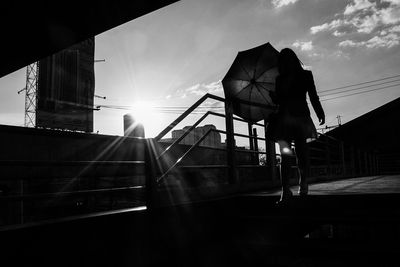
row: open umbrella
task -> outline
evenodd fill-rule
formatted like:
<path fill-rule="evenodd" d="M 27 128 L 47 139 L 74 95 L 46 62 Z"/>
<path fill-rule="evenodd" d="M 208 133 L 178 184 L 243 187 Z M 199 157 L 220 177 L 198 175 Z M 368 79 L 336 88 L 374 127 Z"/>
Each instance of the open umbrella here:
<path fill-rule="evenodd" d="M 233 113 L 238 116 L 250 122 L 256 122 L 264 119 L 268 120 L 269 116 L 277 110 L 277 106 L 271 99 L 270 93 L 275 91 L 275 79 L 278 74 L 278 70 L 277 66 L 279 53 L 269 42 L 260 46 L 247 50 L 239 52 L 233 62 L 230 68 L 222 81 L 225 97 L 229 101 L 233 101 Z"/>

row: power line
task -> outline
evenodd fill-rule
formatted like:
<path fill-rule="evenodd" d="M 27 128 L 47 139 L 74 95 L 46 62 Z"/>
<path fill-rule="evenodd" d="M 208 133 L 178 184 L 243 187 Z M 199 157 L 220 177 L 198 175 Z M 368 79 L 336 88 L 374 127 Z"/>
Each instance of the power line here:
<path fill-rule="evenodd" d="M 394 75 L 396 76 L 392 76 L 379 79 L 369 81 L 365 82 L 358 83 L 344 86 L 334 88 L 330 89 L 324 90 L 319 91 L 319 93 L 327 92 L 332 91 L 339 90 L 337 89 L 342 89 L 350 87 L 352 87 L 365 84 L 372 83 L 379 81 L 390 79 L 398 77 L 400 77 L 400 75 Z"/>
<path fill-rule="evenodd" d="M 150 108 L 156 112 L 162 113 L 179 114 L 183 111 L 189 108 L 189 106 L 158 106 L 156 107 L 152 107 Z M 371 85 L 363 86 L 356 88 L 321 95 L 321 97 L 326 97 L 339 94 L 342 94 L 354 91 L 377 86 L 396 82 L 400 81 L 400 79 L 384 82 Z M 394 76 L 386 77 L 379 79 L 369 81 L 330 89 L 326 90 L 319 91 L 319 93 L 331 92 L 338 90 L 376 82 L 395 78 L 400 76 L 399 74 Z M 321 101 L 328 101 L 340 98 L 377 91 L 398 86 L 400 85 L 400 83 L 395 84 L 391 85 L 353 93 L 330 98 L 325 99 L 321 99 Z M 135 108 L 134 106 L 114 105 L 98 105 L 95 107 L 102 108 L 114 109 L 125 110 L 134 110 Z M 199 106 L 195 112 L 195 114 L 205 114 L 204 110 L 209 109 L 223 109 L 223 106 Z"/>
<path fill-rule="evenodd" d="M 382 88 L 377 88 L 365 91 L 359 92 L 354 93 L 341 96 L 334 97 L 326 99 L 319 100 L 322 102 L 323 101 L 327 101 L 336 99 L 350 96 L 366 93 L 370 92 L 377 91 L 393 87 L 400 86 L 400 83 L 398 84 L 388 86 L 380 87 Z"/>
<path fill-rule="evenodd" d="M 327 94 L 321 95 L 321 97 L 324 96 L 328 96 L 337 94 L 346 93 L 351 91 L 355 91 L 358 90 L 372 87 L 382 85 L 400 81 L 400 79 L 396 79 L 396 80 L 380 83 L 372 85 L 364 86 L 356 88 L 351 89 L 338 92 L 335 92 Z"/>
<path fill-rule="evenodd" d="M 157 107 L 150 107 L 149 109 L 156 111 L 181 111 L 185 110 L 189 108 L 189 106 L 174 107 L 168 106 L 161 106 Z M 115 109 L 134 110 L 135 108 L 135 106 L 115 105 L 97 105 L 97 107 L 110 108 L 110 109 L 115 108 Z M 195 108 L 198 110 L 218 109 L 220 109 L 225 108 L 222 106 L 202 106 Z"/>
<path fill-rule="evenodd" d="M 114 109 L 121 110 L 132 111 L 132 107 L 128 106 L 107 105 L 106 105 L 98 105 L 95 107 L 100 108 Z M 180 114 L 189 107 L 188 107 L 184 109 L 154 109 L 154 112 L 160 113 L 173 114 Z M 205 114 L 207 111 L 207 109 L 204 109 L 199 109 L 201 110 L 196 110 L 193 112 L 191 113 L 196 114 Z M 217 108 L 210 107 L 209 109 L 219 109 L 222 107 L 215 107 Z"/>

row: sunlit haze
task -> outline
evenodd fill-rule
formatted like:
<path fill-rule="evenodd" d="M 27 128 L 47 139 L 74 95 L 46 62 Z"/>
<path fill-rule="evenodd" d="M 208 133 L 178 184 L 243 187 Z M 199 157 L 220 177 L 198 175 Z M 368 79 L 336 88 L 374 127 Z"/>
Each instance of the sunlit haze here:
<path fill-rule="evenodd" d="M 102 134 L 123 135 L 123 115 L 132 112 L 145 124 L 146 136 L 154 136 L 203 95 L 208 92 L 224 97 L 221 81 L 232 63 L 238 51 L 245 50 L 269 42 L 278 50 L 288 46 L 294 49 L 303 63 L 313 72 L 316 85 L 327 117 L 327 126 L 337 125 L 339 115 L 343 124 L 400 96 L 399 83 L 394 80 L 384 80 L 392 83 L 350 92 L 355 93 L 370 90 L 368 92 L 349 95 L 345 92 L 341 94 L 321 93 L 330 89 L 400 75 L 400 2 L 395 0 L 367 1 L 295 0 L 291 1 L 239 0 L 183 0 L 96 36 L 96 45 L 95 57 L 106 61 L 95 64 L 95 93 L 107 99 L 95 99 L 95 105 L 101 107 L 94 115 L 94 131 Z M 25 86 L 25 68 L 0 79 L 2 105 L 0 107 L 0 124 L 23 126 L 24 118 L 24 95 L 16 92 Z M 211 106 L 214 111 L 222 111 L 222 103 L 208 101 L 177 128 L 189 125 L 205 111 L 205 106 Z M 216 124 L 218 128 L 224 129 L 223 121 L 211 118 L 203 124 Z M 312 110 L 313 120 L 317 121 Z"/>

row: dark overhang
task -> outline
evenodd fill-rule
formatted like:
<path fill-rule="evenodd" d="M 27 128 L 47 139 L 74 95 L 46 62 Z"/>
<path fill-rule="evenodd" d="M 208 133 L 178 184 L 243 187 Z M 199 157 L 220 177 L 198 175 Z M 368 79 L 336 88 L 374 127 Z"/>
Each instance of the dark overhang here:
<path fill-rule="evenodd" d="M 124 23 L 178 1 L 179 0 L 107 0 L 87 1 L 83 0 L 55 1 L 46 1 L 45 0 L 24 2 L 16 1 L 7 1 L 1 4 L 1 12 L 0 21 L 2 29 L 0 76 L 1 77 L 26 66 L 42 58 L 59 51 L 88 38 L 99 34 Z"/>
<path fill-rule="evenodd" d="M 353 145 L 363 149 L 373 150 L 384 153 L 400 152 L 400 144 L 399 140 L 400 134 L 400 124 L 398 123 L 400 115 L 400 98 L 396 99 L 346 123 L 328 132 L 327 134 L 343 141 L 349 145 Z"/>

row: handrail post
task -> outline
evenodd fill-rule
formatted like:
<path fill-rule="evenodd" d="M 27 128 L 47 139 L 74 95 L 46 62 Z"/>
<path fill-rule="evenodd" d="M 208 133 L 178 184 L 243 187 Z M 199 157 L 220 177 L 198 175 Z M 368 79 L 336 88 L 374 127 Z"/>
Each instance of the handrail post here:
<path fill-rule="evenodd" d="M 24 219 L 25 214 L 24 209 L 25 209 L 24 204 L 24 196 L 25 192 L 24 191 L 24 178 L 20 179 L 20 194 L 21 198 L 20 203 L 20 224 L 24 224 L 25 222 L 25 217 Z"/>
<path fill-rule="evenodd" d="M 341 140 L 339 144 L 340 148 L 340 154 L 342 169 L 342 175 L 344 178 L 347 174 L 346 166 L 345 155 L 345 151 L 344 142 L 342 141 Z"/>
<path fill-rule="evenodd" d="M 358 169 L 357 170 L 357 174 L 358 176 L 362 176 L 362 172 L 361 157 L 361 151 L 358 147 L 357 150 L 357 165 Z"/>
<path fill-rule="evenodd" d="M 154 150 L 155 144 L 155 139 L 146 139 L 144 143 L 145 161 L 145 172 L 146 204 L 147 210 L 152 211 L 156 208 L 158 203 L 157 188 L 156 175 L 155 170 L 156 162 L 156 158 Z"/>
<path fill-rule="evenodd" d="M 371 152 L 369 150 L 367 154 L 368 168 L 368 175 L 373 175 L 372 166 L 371 156 Z"/>
<path fill-rule="evenodd" d="M 253 137 L 254 147 L 254 151 L 258 151 L 256 153 L 254 153 L 254 162 L 252 162 L 256 165 L 259 165 L 259 155 L 258 150 L 259 151 L 258 145 L 258 141 L 257 137 L 258 137 L 257 133 L 257 129 L 255 128 L 253 128 Z"/>
<path fill-rule="evenodd" d="M 332 174 L 331 159 L 331 152 L 329 140 L 328 138 L 325 138 L 325 158 L 327 166 L 327 172 L 328 178 L 332 178 Z"/>
<path fill-rule="evenodd" d="M 268 123 L 265 119 L 264 121 L 264 127 L 266 147 L 266 165 L 269 171 L 269 174 L 273 183 L 277 180 L 276 163 L 276 151 L 275 142 L 268 139 L 266 135 L 267 131 Z"/>
<path fill-rule="evenodd" d="M 369 171 L 368 160 L 368 153 L 367 151 L 363 151 L 363 159 L 364 175 L 370 175 Z"/>
<path fill-rule="evenodd" d="M 230 184 L 234 184 L 238 182 L 238 179 L 235 166 L 236 166 L 235 151 L 234 127 L 233 122 L 233 102 L 229 100 L 226 100 L 225 104 L 226 124 L 226 142 L 227 154 L 228 176 L 228 180 Z"/>
<path fill-rule="evenodd" d="M 352 176 L 355 176 L 356 165 L 355 160 L 356 155 L 355 154 L 355 149 L 353 145 L 351 145 L 350 148 L 350 173 L 348 173 Z"/>
<path fill-rule="evenodd" d="M 249 142 L 249 146 L 250 150 L 254 151 L 254 143 L 252 128 L 253 130 L 252 123 L 248 122 L 248 128 Z M 250 154 L 251 160 L 251 164 L 254 164 L 255 160 L 255 156 L 252 152 L 252 154 Z"/>

